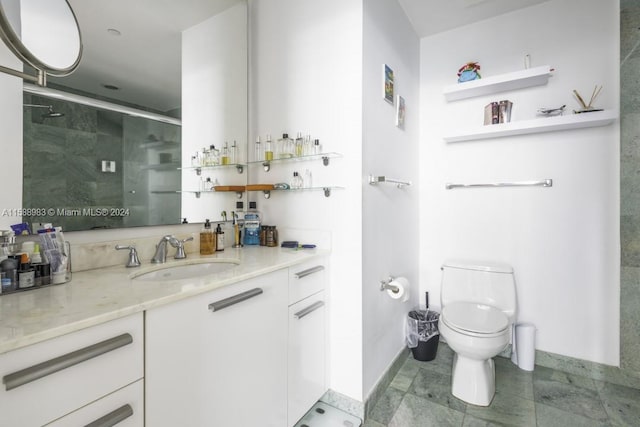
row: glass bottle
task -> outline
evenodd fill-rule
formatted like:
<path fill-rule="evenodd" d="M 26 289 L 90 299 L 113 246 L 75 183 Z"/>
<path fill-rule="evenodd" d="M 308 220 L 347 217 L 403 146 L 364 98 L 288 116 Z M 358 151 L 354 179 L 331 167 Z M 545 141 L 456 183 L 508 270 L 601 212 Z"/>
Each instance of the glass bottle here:
<path fill-rule="evenodd" d="M 294 145 L 295 151 L 295 157 L 300 157 L 304 155 L 304 139 L 302 136 L 301 132 L 298 132 Z"/>
<path fill-rule="evenodd" d="M 206 219 L 203 229 L 200 234 L 200 255 L 210 255 L 214 254 L 215 250 L 215 236 L 211 228 L 211 225 L 209 219 Z"/>
<path fill-rule="evenodd" d="M 222 151 L 221 160 L 221 164 L 223 165 L 227 165 L 230 163 L 229 158 L 229 150 L 227 141 L 225 141 Z"/>
<path fill-rule="evenodd" d="M 302 188 L 303 182 L 302 178 L 299 175 L 297 171 L 293 171 L 293 177 L 290 183 L 290 188 L 293 189 L 298 189 Z"/>
<path fill-rule="evenodd" d="M 283 133 L 282 138 L 278 140 L 278 146 L 279 159 L 288 159 L 293 157 L 294 153 L 294 143 L 293 139 L 289 138 L 288 133 Z"/>
<path fill-rule="evenodd" d="M 256 139 L 254 146 L 254 161 L 258 162 L 264 160 L 263 150 L 261 144 L 260 138 L 259 135 Z"/>
<path fill-rule="evenodd" d="M 303 187 L 306 188 L 311 188 L 312 186 L 312 178 L 311 171 L 308 169 L 306 169 L 304 174 L 303 183 Z"/>
<path fill-rule="evenodd" d="M 313 154 L 322 154 L 322 146 L 320 143 L 319 139 L 315 139 L 314 141 L 313 148 Z"/>
<path fill-rule="evenodd" d="M 304 146 L 303 151 L 305 156 L 313 154 L 313 145 L 311 137 L 311 135 L 307 135 L 304 140 Z"/>
<path fill-rule="evenodd" d="M 214 145 L 210 145 L 209 154 L 209 159 L 208 165 L 212 166 L 219 165 L 220 163 L 220 150 L 216 149 Z"/>
<path fill-rule="evenodd" d="M 264 159 L 266 161 L 272 161 L 274 158 L 273 146 L 270 135 L 267 135 L 265 144 Z"/>
<path fill-rule="evenodd" d="M 233 164 L 240 164 L 239 153 L 236 140 L 234 140 L 230 151 L 230 163 Z"/>

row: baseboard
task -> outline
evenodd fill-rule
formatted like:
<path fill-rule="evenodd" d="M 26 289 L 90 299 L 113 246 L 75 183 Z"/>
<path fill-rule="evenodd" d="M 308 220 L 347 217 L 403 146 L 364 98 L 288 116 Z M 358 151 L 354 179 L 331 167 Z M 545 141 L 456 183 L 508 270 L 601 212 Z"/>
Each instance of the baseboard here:
<path fill-rule="evenodd" d="M 410 353 L 409 349 L 405 347 L 397 354 L 387 370 L 383 374 L 373 388 L 365 400 L 364 409 L 365 419 L 369 416 L 379 399 L 388 387 L 404 363 Z"/>

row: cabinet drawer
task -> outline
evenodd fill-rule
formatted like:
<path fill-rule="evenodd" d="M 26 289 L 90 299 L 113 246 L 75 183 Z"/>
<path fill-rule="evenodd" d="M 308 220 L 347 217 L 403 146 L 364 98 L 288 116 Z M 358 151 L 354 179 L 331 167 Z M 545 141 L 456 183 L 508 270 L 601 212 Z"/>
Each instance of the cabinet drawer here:
<path fill-rule="evenodd" d="M 327 260 L 323 258 L 319 258 L 289 268 L 289 304 L 292 304 L 324 289 L 327 275 Z"/>
<path fill-rule="evenodd" d="M 65 335 L 0 355 L 0 425 L 43 425 L 138 380 L 143 377 L 143 314 L 139 313 Z"/>
<path fill-rule="evenodd" d="M 144 425 L 143 380 L 139 380 L 134 383 L 104 397 L 65 416 L 47 425 L 47 427 L 72 427 L 85 426 L 92 427 L 96 426 L 133 427 L 140 427 Z"/>

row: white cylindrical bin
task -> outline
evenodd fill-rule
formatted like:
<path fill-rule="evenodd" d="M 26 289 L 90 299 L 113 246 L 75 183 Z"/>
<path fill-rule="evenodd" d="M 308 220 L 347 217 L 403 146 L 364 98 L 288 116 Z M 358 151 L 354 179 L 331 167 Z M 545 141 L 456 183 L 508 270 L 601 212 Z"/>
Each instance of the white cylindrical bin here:
<path fill-rule="evenodd" d="M 512 344 L 512 348 L 515 353 L 515 359 L 512 355 L 512 361 L 517 364 L 519 368 L 528 371 L 533 371 L 535 363 L 535 337 L 536 329 L 534 325 L 529 323 L 519 323 L 514 326 L 515 332 L 513 336 L 514 340 Z"/>

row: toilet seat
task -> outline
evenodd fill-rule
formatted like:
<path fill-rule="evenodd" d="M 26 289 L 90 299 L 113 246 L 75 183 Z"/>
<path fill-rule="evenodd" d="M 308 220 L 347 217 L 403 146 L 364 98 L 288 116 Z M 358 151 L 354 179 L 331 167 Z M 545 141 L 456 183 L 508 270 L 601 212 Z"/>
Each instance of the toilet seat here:
<path fill-rule="evenodd" d="M 446 305 L 442 310 L 441 319 L 447 326 L 453 330 L 466 335 L 481 337 L 492 337 L 501 335 L 508 331 L 509 323 L 509 319 L 505 313 L 495 308 L 488 305 L 470 302 L 455 302 Z"/>

